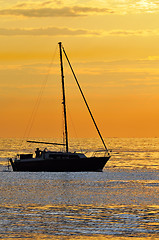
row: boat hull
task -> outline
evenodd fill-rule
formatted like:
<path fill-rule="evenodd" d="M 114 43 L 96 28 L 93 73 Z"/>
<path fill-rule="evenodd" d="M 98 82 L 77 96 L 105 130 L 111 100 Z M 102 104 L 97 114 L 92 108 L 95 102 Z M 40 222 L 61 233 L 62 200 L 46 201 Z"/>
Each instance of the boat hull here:
<path fill-rule="evenodd" d="M 108 160 L 109 160 L 110 156 L 106 156 L 108 157 L 95 157 L 76 159 L 39 159 L 39 160 L 35 158 L 31 159 L 27 159 L 26 161 L 18 161 L 10 159 L 11 164 L 13 169 L 13 171 L 35 172 L 82 172 L 87 171 L 85 172 L 92 171 L 102 171 L 104 167 Z"/>

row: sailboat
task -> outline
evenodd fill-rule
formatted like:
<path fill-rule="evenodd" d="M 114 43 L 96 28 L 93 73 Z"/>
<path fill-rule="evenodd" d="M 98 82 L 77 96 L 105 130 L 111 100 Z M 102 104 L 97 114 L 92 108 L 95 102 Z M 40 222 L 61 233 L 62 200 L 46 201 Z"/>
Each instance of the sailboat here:
<path fill-rule="evenodd" d="M 45 148 L 44 150 L 36 149 L 35 154 L 18 154 L 14 159 L 10 158 L 9 160 L 11 164 L 13 171 L 18 171 L 39 172 L 43 171 L 50 172 L 72 172 L 95 171 L 102 171 L 105 165 L 110 158 L 110 154 L 107 148 L 103 138 L 96 123 L 89 106 L 84 95 L 76 76 L 74 71 L 70 62 L 63 46 L 61 42 L 59 42 L 60 63 L 61 71 L 62 92 L 63 100 L 62 99 L 64 118 L 64 128 L 65 142 L 64 144 L 58 143 L 53 143 L 34 141 L 28 141 L 26 142 L 43 144 L 64 145 L 65 147 L 65 151 L 50 151 Z M 97 156 L 87 157 L 84 153 L 72 152 L 69 151 L 69 147 L 68 134 L 66 105 L 65 94 L 64 69 L 63 71 L 63 55 L 65 56 L 70 68 L 72 72 L 78 87 L 90 115 L 97 131 L 104 147 L 103 154 L 102 156 Z"/>

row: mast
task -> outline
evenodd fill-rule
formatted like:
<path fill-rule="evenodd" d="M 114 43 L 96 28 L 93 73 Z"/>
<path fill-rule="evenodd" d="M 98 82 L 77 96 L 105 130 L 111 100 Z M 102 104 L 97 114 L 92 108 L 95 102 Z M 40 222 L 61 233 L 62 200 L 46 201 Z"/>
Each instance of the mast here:
<path fill-rule="evenodd" d="M 62 45 L 62 49 L 64 53 L 70 67 L 76 82 L 78 86 L 80 92 L 87 107 L 89 113 L 91 117 L 97 131 L 101 140 L 106 151 L 108 152 L 108 150 L 105 143 L 103 138 L 97 125 L 94 118 L 89 106 L 84 95 L 79 83 L 73 69 L 66 53 L 63 46 Z"/>
<path fill-rule="evenodd" d="M 62 85 L 63 102 L 62 100 L 63 107 L 64 117 L 65 135 L 66 151 L 67 153 L 68 151 L 68 137 L 67 124 L 66 109 L 65 93 L 64 77 L 63 67 L 62 52 L 62 44 L 61 42 L 57 43 L 59 44 L 60 56 L 61 73 Z"/>

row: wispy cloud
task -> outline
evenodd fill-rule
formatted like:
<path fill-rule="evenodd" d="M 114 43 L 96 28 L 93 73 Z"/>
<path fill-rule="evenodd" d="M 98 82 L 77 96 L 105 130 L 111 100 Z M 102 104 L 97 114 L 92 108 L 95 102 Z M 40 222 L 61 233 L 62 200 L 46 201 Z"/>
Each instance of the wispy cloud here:
<path fill-rule="evenodd" d="M 107 4 L 106 2 L 108 9 L 111 5 L 111 7 L 116 13 L 121 14 L 132 14 L 149 13 L 154 13 L 159 11 L 159 5 L 157 0 L 150 0 L 152 1 L 146 0 L 137 0 L 139 1 L 133 0 L 128 0 L 130 1 L 124 0 L 116 0 L 118 1 L 107 0 Z"/>
<path fill-rule="evenodd" d="M 139 30 L 141 29 L 135 30 L 129 30 L 119 29 L 117 30 L 113 30 L 105 32 L 105 35 L 124 36 L 144 36 L 155 35 L 159 35 L 159 29 L 149 29 Z"/>
<path fill-rule="evenodd" d="M 78 62 L 74 63 L 74 68 L 75 66 L 77 76 L 81 78 L 84 86 L 90 86 L 90 89 L 98 87 L 102 92 L 105 87 L 111 89 L 115 89 L 119 88 L 121 89 L 125 89 L 132 91 L 132 89 L 136 89 L 135 91 L 143 89 L 150 89 L 150 87 L 158 92 L 159 84 L 159 71 L 158 66 L 159 60 L 152 60 L 148 58 L 144 60 L 135 59 L 137 60 L 131 60 L 125 59 L 119 61 L 91 62 Z M 6 73 L 9 79 L 4 82 L 0 83 L 0 89 L 14 88 L 18 89 L 19 88 L 24 89 L 28 88 L 35 89 L 39 89 L 41 85 L 39 85 L 39 79 L 44 80 L 46 74 L 48 78 L 49 62 L 38 62 L 33 64 L 17 65 L 4 65 L 4 68 L 1 66 L 0 71 L 5 77 Z M 52 67 L 51 71 L 49 70 L 50 81 L 48 81 L 48 85 L 50 89 L 58 82 L 57 77 L 59 74 L 59 63 L 55 63 Z M 17 75 L 17 71 L 19 77 L 13 85 L 12 76 Z M 23 81 L 21 80 L 23 75 Z"/>
<path fill-rule="evenodd" d="M 50 7 L 44 8 L 45 7 L 41 8 L 18 8 L 4 9 L 0 10 L 0 15 L 12 15 L 30 17 L 62 17 L 60 16 L 67 17 L 71 17 L 86 16 L 89 14 L 95 13 L 99 14 L 100 13 L 104 14 L 109 13 L 109 14 L 114 12 L 110 9 L 106 8 L 90 7 L 85 7 L 76 6 L 72 7 L 54 8 L 48 8 Z"/>
<path fill-rule="evenodd" d="M 139 1 L 131 0 L 128 1 L 124 0 L 118 0 L 114 1 L 110 0 L 105 1 L 101 0 L 96 0 L 74 1 L 74 3 L 70 0 L 62 1 L 64 0 L 58 0 L 50 1 L 52 0 L 44 1 L 23 1 L 17 2 L 17 4 L 13 5 L 8 8 L 7 1 L 2 4 L 4 8 L 0 10 L 0 15 L 22 16 L 29 17 L 40 17 L 38 18 L 45 17 L 81 17 L 96 14 L 114 14 L 123 15 L 128 14 L 155 13 L 159 13 L 159 4 L 157 0 L 137 0 Z"/>
<path fill-rule="evenodd" d="M 144 37 L 149 36 L 158 36 L 159 34 L 159 29 L 132 30 L 128 30 L 122 29 L 108 31 L 100 30 L 95 30 L 93 31 L 85 29 L 80 29 L 64 28 L 52 27 L 48 27 L 46 28 L 23 28 L 25 29 L 19 28 L 0 28 L 0 35 L 3 36 L 29 36 L 76 36 L 82 35 L 85 36 L 117 36 L 121 37 L 132 36 L 140 36 Z"/>
<path fill-rule="evenodd" d="M 73 36 L 80 35 L 99 35 L 99 33 L 95 31 L 91 31 L 83 29 L 77 29 L 63 28 L 51 27 L 47 27 L 49 28 L 44 28 L 26 29 L 22 29 L 18 28 L 14 29 L 0 28 L 0 35 L 3 36 L 15 36 L 19 35 L 23 36 L 27 35 L 38 36 L 58 36 L 65 35 L 63 36 L 71 35 L 75 35 Z"/>
<path fill-rule="evenodd" d="M 24 2 L 20 1 L 22 2 L 18 3 L 11 8 L 40 8 L 46 6 L 44 7 L 48 6 L 46 7 L 50 6 L 48 7 L 52 6 L 53 7 L 58 6 L 63 4 L 63 5 L 65 4 L 61 1 L 63 0 L 56 0 L 52 1 L 40 1 L 42 2 L 29 1 L 25 2 L 27 1 Z"/>

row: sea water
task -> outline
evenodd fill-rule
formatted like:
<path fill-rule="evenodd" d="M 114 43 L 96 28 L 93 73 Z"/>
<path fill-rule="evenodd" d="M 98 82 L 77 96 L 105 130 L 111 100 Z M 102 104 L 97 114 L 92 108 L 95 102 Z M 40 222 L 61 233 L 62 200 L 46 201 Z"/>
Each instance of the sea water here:
<path fill-rule="evenodd" d="M 13 172 L 8 165 L 8 158 L 13 156 L 18 153 L 31 153 L 40 145 L 26 143 L 25 139 L 0 139 L 0 239 L 100 239 L 98 240 L 109 239 L 159 239 L 159 138 L 108 138 L 106 140 L 108 147 L 111 151 L 111 157 L 109 161 L 102 172 L 85 172 L 73 173 L 65 172 L 61 173 L 43 172 Z M 80 150 L 89 155 L 94 149 L 102 147 L 100 141 L 96 139 L 70 139 L 70 151 L 76 151 Z M 59 141 L 56 139 L 35 139 L 42 141 Z M 43 145 L 42 148 L 47 147 Z"/>

